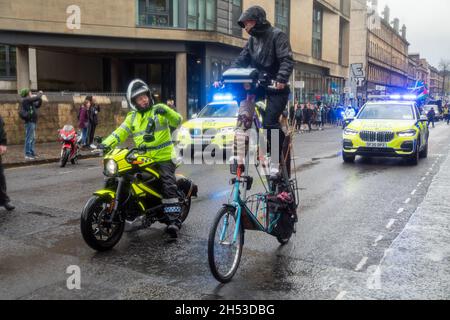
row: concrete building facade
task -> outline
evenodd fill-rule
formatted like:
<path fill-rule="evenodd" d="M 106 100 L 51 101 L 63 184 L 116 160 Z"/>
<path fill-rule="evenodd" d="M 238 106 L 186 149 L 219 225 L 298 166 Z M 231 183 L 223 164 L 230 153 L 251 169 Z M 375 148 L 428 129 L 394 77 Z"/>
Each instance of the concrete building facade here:
<path fill-rule="evenodd" d="M 257 3 L 266 9 L 269 21 L 289 33 L 293 49 L 296 65 L 291 87 L 296 87 L 294 98 L 305 100 L 321 99 L 331 101 L 339 100 L 343 92 L 345 79 L 348 74 L 350 25 L 350 0 L 134 0 L 97 1 L 79 0 L 75 6 L 71 0 L 50 1 L 0 0 L 0 90 L 12 92 L 24 87 L 46 91 L 93 92 L 124 92 L 130 79 L 141 78 L 149 83 L 160 100 L 175 98 L 179 110 L 186 118 L 198 112 L 207 101 L 210 84 L 218 79 L 239 53 L 247 38 L 236 23 L 243 10 Z"/>
<path fill-rule="evenodd" d="M 438 69 L 430 65 L 429 67 L 430 73 L 430 84 L 429 88 L 430 90 L 430 94 L 433 99 L 439 100 L 441 97 L 443 93 L 444 80 L 443 77 Z"/>
<path fill-rule="evenodd" d="M 413 60 L 415 64 L 415 67 L 416 81 L 423 81 L 426 85 L 430 86 L 430 75 L 429 64 L 426 59 L 420 57 L 420 54 L 416 53 L 414 53 L 409 55 L 409 58 Z"/>
<path fill-rule="evenodd" d="M 381 17 L 376 6 L 368 7 L 366 1 L 362 0 L 352 0 L 351 39 L 350 64 L 353 67 L 349 70 L 354 70 L 353 65 L 361 66 L 364 72 L 358 84 L 352 83 L 353 87 L 353 92 L 358 98 L 360 105 L 369 94 L 389 94 L 395 92 L 406 90 L 411 81 L 414 63 L 408 56 L 409 43 L 406 38 L 406 25 L 400 29 L 400 21 L 395 17 L 391 22 L 390 11 L 386 6 Z"/>

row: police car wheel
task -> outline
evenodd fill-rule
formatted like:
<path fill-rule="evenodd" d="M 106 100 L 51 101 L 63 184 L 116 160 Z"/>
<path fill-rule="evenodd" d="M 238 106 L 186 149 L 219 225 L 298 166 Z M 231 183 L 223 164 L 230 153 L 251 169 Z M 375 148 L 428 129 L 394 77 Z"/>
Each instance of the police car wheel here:
<path fill-rule="evenodd" d="M 419 158 L 426 159 L 428 156 L 428 143 L 427 143 L 424 149 L 420 152 L 419 156 L 421 157 Z"/>
<path fill-rule="evenodd" d="M 414 153 L 410 158 L 409 161 L 411 165 L 416 166 L 419 164 L 420 154 L 420 143 L 418 140 L 416 149 Z"/>

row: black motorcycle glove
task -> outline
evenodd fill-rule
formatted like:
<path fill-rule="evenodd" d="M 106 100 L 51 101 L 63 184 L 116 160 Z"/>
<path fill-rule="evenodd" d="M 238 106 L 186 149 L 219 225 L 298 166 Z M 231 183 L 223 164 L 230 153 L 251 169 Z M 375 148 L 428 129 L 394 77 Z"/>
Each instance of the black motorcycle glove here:
<path fill-rule="evenodd" d="M 159 115 L 163 115 L 167 114 L 167 110 L 165 108 L 161 107 L 157 107 L 154 112 L 154 114 Z"/>

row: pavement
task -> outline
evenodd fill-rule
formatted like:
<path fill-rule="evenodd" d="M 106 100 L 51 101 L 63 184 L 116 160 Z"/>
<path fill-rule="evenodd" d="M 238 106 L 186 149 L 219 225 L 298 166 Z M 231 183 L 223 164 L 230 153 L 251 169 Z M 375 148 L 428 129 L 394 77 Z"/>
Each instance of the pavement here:
<path fill-rule="evenodd" d="M 37 160 L 26 160 L 24 154 L 24 145 L 14 145 L 8 146 L 8 152 L 2 156 L 2 161 L 5 168 L 18 167 L 24 166 L 37 165 L 47 163 L 59 162 L 61 154 L 61 143 L 57 142 L 50 143 L 42 143 L 36 144 L 35 149 L 38 156 Z M 90 150 L 81 149 L 80 154 L 80 159 L 84 159 L 94 157 L 98 156 Z"/>
<path fill-rule="evenodd" d="M 343 164 L 341 157 L 342 129 L 334 128 L 296 136 L 294 149 L 297 157 L 297 172 L 301 187 L 298 231 L 287 246 L 280 247 L 276 239 L 258 232 L 246 232 L 243 256 L 239 270 L 231 283 L 221 286 L 210 274 L 207 259 L 207 238 L 215 214 L 227 199 L 231 190 L 229 168 L 222 165 L 183 165 L 178 172 L 193 179 L 199 186 L 199 197 L 193 201 L 191 211 L 176 243 L 167 243 L 163 225 L 154 225 L 150 229 L 126 234 L 114 250 L 106 253 L 96 253 L 84 243 L 79 230 L 80 212 L 92 193 L 103 185 L 101 159 L 86 159 L 63 169 L 52 163 L 6 170 L 8 192 L 17 208 L 12 214 L 0 210 L 0 299 L 255 299 L 259 300 L 272 299 L 450 299 L 449 240 L 449 215 L 450 201 L 446 196 L 450 171 L 450 128 L 441 123 L 431 130 L 429 157 L 420 161 L 419 166 L 411 166 L 401 159 L 370 159 L 358 158 L 354 165 Z M 67 285 L 69 266 L 78 266 L 81 271 L 81 290 L 68 290 Z M 254 191 L 258 192 L 262 187 L 255 177 Z"/>

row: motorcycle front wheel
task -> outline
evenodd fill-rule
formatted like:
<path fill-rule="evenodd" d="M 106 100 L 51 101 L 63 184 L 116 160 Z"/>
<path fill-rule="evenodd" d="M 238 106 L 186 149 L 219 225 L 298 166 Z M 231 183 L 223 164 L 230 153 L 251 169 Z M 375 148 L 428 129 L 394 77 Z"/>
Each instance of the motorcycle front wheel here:
<path fill-rule="evenodd" d="M 63 150 L 61 154 L 60 165 L 61 168 L 64 168 L 66 165 L 68 161 L 70 154 L 71 151 L 68 149 L 63 149 Z"/>
<path fill-rule="evenodd" d="M 117 220 L 110 223 L 106 221 L 110 214 L 112 203 L 110 199 L 93 196 L 86 204 L 82 212 L 81 219 L 81 231 L 84 241 L 94 250 L 102 252 L 111 250 L 120 240 L 124 232 L 125 222 L 120 220 L 120 219 L 117 215 Z"/>

